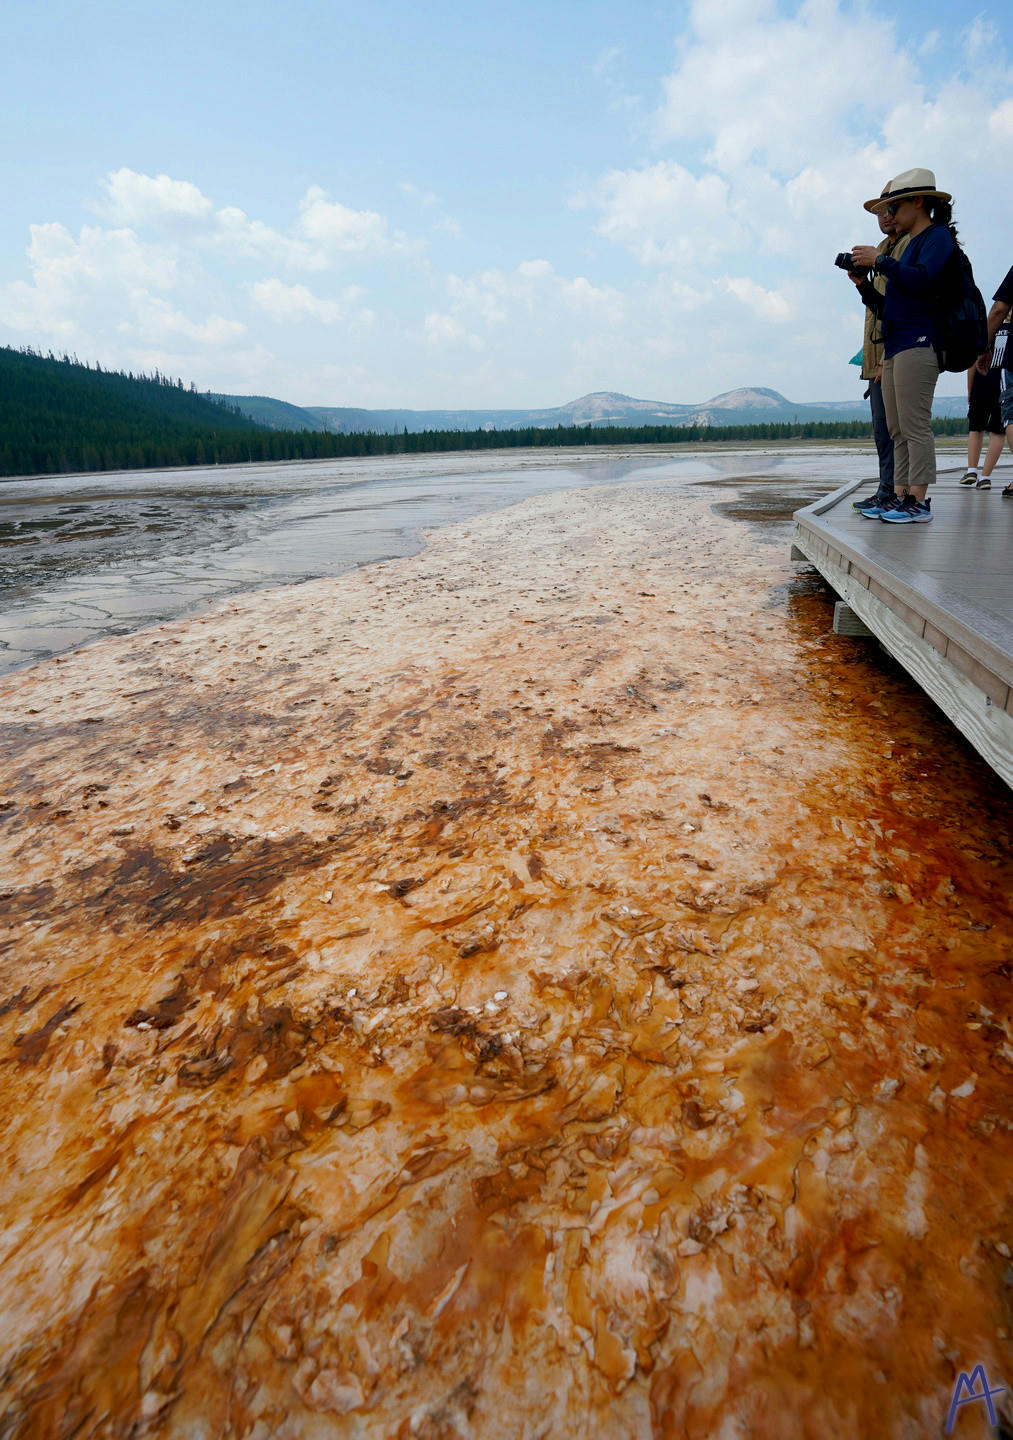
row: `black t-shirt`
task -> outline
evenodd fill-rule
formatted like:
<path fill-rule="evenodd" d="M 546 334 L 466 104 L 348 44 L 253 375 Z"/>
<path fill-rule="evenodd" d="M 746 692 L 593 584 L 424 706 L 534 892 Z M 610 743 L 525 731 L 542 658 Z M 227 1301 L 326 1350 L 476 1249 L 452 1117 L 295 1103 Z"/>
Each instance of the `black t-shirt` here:
<path fill-rule="evenodd" d="M 992 369 L 1004 368 L 1013 371 L 1013 345 L 1009 340 L 1009 325 L 1008 323 L 997 333 L 993 347 Z M 1013 306 L 1013 267 L 1011 267 L 995 293 L 993 299 L 1007 305 Z M 1006 333 L 1004 338 L 1003 329 Z"/>

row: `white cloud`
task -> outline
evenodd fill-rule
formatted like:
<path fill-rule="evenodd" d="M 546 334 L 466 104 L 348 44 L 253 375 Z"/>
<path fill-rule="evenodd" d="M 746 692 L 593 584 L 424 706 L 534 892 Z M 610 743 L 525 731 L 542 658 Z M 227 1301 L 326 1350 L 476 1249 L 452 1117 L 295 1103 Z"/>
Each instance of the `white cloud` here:
<path fill-rule="evenodd" d="M 370 211 L 357 211 L 329 198 L 323 189 L 311 186 L 301 203 L 297 232 L 322 254 L 384 255 L 410 252 L 419 248 L 419 242 L 412 242 L 401 232 L 391 232 L 386 220 L 378 213 Z"/>
<path fill-rule="evenodd" d="M 144 368 L 144 358 L 159 346 L 191 347 L 188 375 L 206 352 L 231 353 L 247 332 L 243 320 L 222 312 L 217 286 L 201 273 L 199 263 L 177 237 L 144 238 L 133 229 L 84 225 L 76 238 L 63 224 L 52 222 L 31 227 L 27 256 L 31 272 L 31 282 L 17 281 L 0 292 L 0 306 L 15 337 L 31 343 L 75 347 L 84 355 L 134 368 Z"/>
<path fill-rule="evenodd" d="M 289 284 L 276 277 L 252 283 L 248 288 L 251 299 L 257 308 L 277 323 L 286 325 L 306 322 L 331 326 L 342 324 L 351 329 L 361 330 L 372 324 L 375 318 L 374 312 L 365 303 L 366 291 L 360 286 L 345 287 L 336 298 L 321 297 L 302 284 Z"/>
<path fill-rule="evenodd" d="M 444 349 L 463 345 L 475 352 L 486 348 L 486 342 L 478 335 L 467 331 L 460 318 L 449 313 L 431 312 L 425 317 L 424 332 L 426 343 L 435 348 Z"/>
<path fill-rule="evenodd" d="M 599 210 L 598 233 L 630 250 L 642 264 L 647 266 L 693 264 L 705 253 L 733 248 L 745 234 L 729 206 L 729 187 L 723 177 L 711 172 L 697 177 L 677 161 L 662 161 L 627 171 L 611 171 L 592 190 L 574 198 L 574 205 L 591 205 Z"/>
<path fill-rule="evenodd" d="M 103 311 L 115 317 L 133 292 L 168 291 L 179 282 L 179 266 L 173 248 L 144 242 L 131 230 L 83 226 L 77 239 L 60 222 L 30 226 L 30 241 L 26 251 L 32 280 L 13 282 L 0 293 L 0 307 L 12 332 L 26 341 L 52 343 L 84 342 L 95 325 L 103 325 Z"/>
<path fill-rule="evenodd" d="M 789 301 L 782 292 L 765 289 L 748 277 L 731 277 L 726 280 L 727 290 L 757 315 L 764 319 L 782 323 L 792 318 L 792 308 Z"/>
<path fill-rule="evenodd" d="M 911 62 L 896 44 L 892 25 L 864 11 L 851 15 L 841 12 L 834 0 L 807 0 L 793 15 L 782 16 L 768 0 L 694 0 L 678 66 L 664 83 L 664 101 L 655 120 L 660 141 L 703 140 L 708 166 L 730 175 L 753 163 L 776 173 L 795 173 L 815 156 L 836 155 L 845 136 L 851 150 L 857 126 L 870 131 L 878 119 L 877 110 L 912 91 L 914 80 Z"/>
<path fill-rule="evenodd" d="M 425 243 L 392 229 L 386 219 L 376 211 L 355 209 L 329 197 L 321 187 L 309 187 L 287 232 L 248 216 L 242 208 L 229 204 L 218 207 L 192 183 L 163 175 L 152 176 L 121 168 L 102 178 L 104 200 L 99 208 L 107 220 L 140 232 L 152 231 L 204 249 L 215 250 L 236 260 L 266 261 L 312 272 L 329 269 L 344 261 L 418 255 Z M 436 199 L 406 185 L 426 206 Z"/>
<path fill-rule="evenodd" d="M 310 188 L 288 227 L 276 228 L 232 205 L 217 206 L 191 182 L 121 168 L 100 181 L 102 225 L 84 225 L 77 235 L 59 221 L 32 226 L 26 256 L 31 278 L 0 287 L 0 309 L 12 340 L 55 345 L 135 369 L 176 356 L 187 379 L 196 372 L 215 386 L 225 384 L 215 365 L 243 374 L 242 354 L 262 353 L 248 341 L 252 328 L 267 318 L 284 327 L 298 326 L 303 339 L 314 328 L 332 333 L 337 325 L 360 339 L 375 319 L 363 287 L 347 284 L 336 291 L 279 278 L 278 269 L 318 274 L 364 264 L 402 265 L 418 256 L 419 244 L 392 229 L 378 212 L 355 210 L 330 199 L 321 188 Z"/>
<path fill-rule="evenodd" d="M 205 245 L 236 262 L 240 260 L 280 263 L 308 270 L 326 269 L 330 265 L 329 257 L 257 220 L 251 220 L 241 208 L 227 205 L 216 212 L 204 240 Z"/>
<path fill-rule="evenodd" d="M 321 188 L 310 187 L 300 204 L 299 213 L 288 234 L 248 216 L 238 207 L 228 206 L 216 211 L 205 243 L 222 253 L 247 260 L 280 263 L 291 269 L 320 272 L 352 262 L 416 257 L 424 247 L 423 241 L 409 239 L 403 232 L 391 230 L 386 219 L 376 212 L 355 210 L 329 198 Z"/>
<path fill-rule="evenodd" d="M 621 319 L 623 311 L 622 299 L 615 290 L 595 286 L 582 275 L 570 280 L 563 280 L 558 287 L 558 292 L 564 304 L 575 313 L 593 316 L 615 323 Z"/>
<path fill-rule="evenodd" d="M 1007 142 L 1013 141 L 1013 99 L 1007 99 L 998 105 L 988 117 L 989 130 L 996 141 Z"/>
<path fill-rule="evenodd" d="M 103 208 L 105 216 L 115 224 L 135 228 L 175 228 L 181 226 L 206 226 L 213 212 L 212 202 L 192 183 L 173 179 L 163 174 L 153 177 L 122 168 L 109 174 L 100 182 L 107 196 Z"/>
<path fill-rule="evenodd" d="M 582 275 L 569 279 L 558 274 L 547 259 L 523 261 L 513 271 L 487 270 L 468 280 L 451 274 L 446 282 L 452 315 L 467 316 L 470 324 L 493 329 L 517 322 L 520 315 L 547 319 L 562 309 L 593 323 L 616 324 L 623 315 L 622 296 L 612 287 L 596 287 Z"/>
<path fill-rule="evenodd" d="M 652 289 L 652 294 L 661 305 L 663 313 L 683 315 L 698 310 L 709 304 L 713 297 L 713 283 L 701 278 L 696 284 L 689 284 L 675 278 L 670 271 L 660 277 Z"/>
<path fill-rule="evenodd" d="M 861 205 L 893 175 L 916 164 L 934 169 L 940 186 L 954 191 L 960 231 L 985 291 L 1006 273 L 993 163 L 996 149 L 1013 139 L 1013 106 L 999 86 L 1005 59 L 991 23 L 981 17 L 966 29 L 941 78 L 936 55 L 931 83 L 916 53 L 885 19 L 832 0 L 797 0 L 787 12 L 772 0 L 694 0 L 654 117 L 654 155 L 623 169 L 612 169 L 570 202 L 596 211 L 596 231 L 659 277 L 627 288 L 625 301 L 631 324 L 654 325 L 649 347 L 679 370 L 687 314 L 707 326 L 708 344 L 698 373 L 705 384 L 776 383 L 774 366 L 782 370 L 786 392 L 804 399 L 814 383 L 830 397 L 851 379 L 845 363 L 861 323 L 861 309 L 830 263 L 836 252 L 877 236 Z M 988 52 L 988 69 L 964 70 L 965 57 Z"/>
<path fill-rule="evenodd" d="M 151 373 L 156 369 L 164 375 L 196 381 L 198 389 L 240 394 L 249 393 L 277 393 L 278 358 L 276 353 L 257 342 L 235 346 L 216 355 L 196 356 L 192 345 L 177 337 L 182 343 L 173 345 L 170 338 L 164 345 L 138 343 L 132 346 L 125 358 L 121 347 L 110 364 L 140 372 Z"/>
<path fill-rule="evenodd" d="M 6 329 L 12 338 L 35 345 L 66 345 L 75 340 L 78 333 L 76 320 L 64 307 L 32 285 L 18 281 L 5 286 L 0 293 Z"/>
<path fill-rule="evenodd" d="M 271 278 L 251 284 L 250 292 L 255 304 L 272 319 L 279 323 L 313 320 L 329 325 L 339 323 L 344 317 L 341 307 L 334 301 L 323 299 L 315 295 L 303 284 L 289 285 L 276 278 Z"/>
<path fill-rule="evenodd" d="M 80 348 L 84 355 L 108 360 L 111 353 L 118 362 L 142 369 L 137 346 L 146 351 L 152 347 L 187 342 L 202 350 L 230 348 L 245 335 L 245 324 L 208 308 L 196 319 L 166 298 L 181 279 L 175 256 L 160 246 L 145 245 L 132 231 L 84 227 L 77 240 L 59 223 L 34 227 L 28 253 L 33 272 L 32 283 L 18 282 L 6 288 L 0 298 L 8 324 L 15 335 L 29 342 Z M 124 356 L 124 340 L 130 348 Z"/>
<path fill-rule="evenodd" d="M 473 393 L 472 404 L 510 404 L 509 387 L 523 387 L 528 395 L 523 403 L 540 403 L 546 388 L 556 404 L 588 389 L 611 388 L 600 381 L 603 373 L 615 379 L 612 350 L 626 318 L 625 299 L 615 288 L 593 285 L 586 276 L 562 276 L 547 259 L 535 258 L 521 262 L 513 270 L 489 269 L 467 278 L 451 274 L 446 281 L 447 309 L 428 313 L 422 336 L 432 355 L 484 357 L 479 366 L 473 359 L 470 373 L 456 377 L 454 394 Z M 526 375 L 535 360 L 545 376 L 541 397 Z"/>
<path fill-rule="evenodd" d="M 174 286 L 178 277 L 177 256 L 172 247 L 144 242 L 130 229 L 103 229 L 85 226 L 76 240 L 65 226 L 57 222 L 31 227 L 27 254 L 37 285 L 52 292 L 67 292 L 107 280 L 115 280 L 129 285 L 142 284 L 162 289 Z"/>
<path fill-rule="evenodd" d="M 227 346 L 240 339 L 246 332 L 245 324 L 214 313 L 204 320 L 196 321 L 175 309 L 164 298 L 153 296 L 145 290 L 134 290 L 129 297 L 131 318 L 120 322 L 119 328 L 122 333 L 134 336 L 148 346 L 184 339 L 197 342 L 201 346 Z"/>
<path fill-rule="evenodd" d="M 997 25 L 980 13 L 963 32 L 962 37 L 966 56 L 969 64 L 976 65 L 993 59 L 1002 54 L 1002 43 Z"/>
<path fill-rule="evenodd" d="M 504 293 L 508 282 L 502 272 L 489 271 L 476 278 L 466 280 L 452 274 L 447 279 L 446 285 L 452 308 L 457 313 L 467 312 L 477 321 L 490 328 L 505 324 L 508 318 L 508 310 L 504 303 Z"/>
<path fill-rule="evenodd" d="M 988 128 L 996 89 L 979 74 L 963 75 L 957 57 L 950 77 L 930 84 L 888 19 L 844 8 L 837 0 L 806 0 L 786 15 L 769 0 L 694 0 L 676 65 L 663 83 L 663 98 L 654 121 L 659 146 L 679 146 L 679 160 L 610 174 L 601 183 L 611 190 L 602 220 L 603 232 L 644 253 L 659 253 L 658 218 L 667 226 L 677 209 L 688 212 L 688 234 L 698 213 L 720 220 L 715 194 L 708 215 L 706 181 L 719 176 L 726 185 L 725 202 L 745 248 L 782 250 L 786 233 L 798 240 L 798 227 L 850 215 L 893 174 L 915 165 L 928 166 L 961 199 L 995 165 Z M 1001 70 L 1006 62 L 992 23 L 980 16 L 963 33 L 964 50 L 988 49 L 991 64 Z M 646 180 L 658 192 L 658 215 L 637 192 Z M 992 119 L 993 133 L 1004 134 L 1004 115 Z"/>

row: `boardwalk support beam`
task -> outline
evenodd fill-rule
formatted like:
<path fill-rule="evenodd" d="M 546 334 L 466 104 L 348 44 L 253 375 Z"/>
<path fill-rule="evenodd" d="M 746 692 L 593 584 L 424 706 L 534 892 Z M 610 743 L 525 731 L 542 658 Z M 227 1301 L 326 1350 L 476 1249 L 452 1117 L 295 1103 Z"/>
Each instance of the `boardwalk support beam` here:
<path fill-rule="evenodd" d="M 834 607 L 833 632 L 838 635 L 858 637 L 874 637 L 874 633 L 851 607 L 843 601 L 836 601 Z"/>

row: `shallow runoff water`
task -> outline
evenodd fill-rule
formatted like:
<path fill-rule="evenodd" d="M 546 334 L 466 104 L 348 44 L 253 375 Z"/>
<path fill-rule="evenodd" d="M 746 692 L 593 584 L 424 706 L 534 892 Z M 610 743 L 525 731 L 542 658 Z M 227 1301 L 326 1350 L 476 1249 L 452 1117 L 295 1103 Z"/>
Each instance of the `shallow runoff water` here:
<path fill-rule="evenodd" d="M 375 458 L 21 478 L 0 483 L 0 674 L 109 635 L 126 633 L 197 611 L 229 594 L 340 574 L 356 566 L 414 553 L 422 547 L 424 530 L 514 504 L 538 493 L 646 479 L 696 483 L 756 481 L 786 497 L 771 510 L 767 500 L 745 519 L 786 512 L 849 480 L 869 473 L 873 464 L 867 447 L 740 448 L 684 455 L 631 449 L 523 451 Z"/>

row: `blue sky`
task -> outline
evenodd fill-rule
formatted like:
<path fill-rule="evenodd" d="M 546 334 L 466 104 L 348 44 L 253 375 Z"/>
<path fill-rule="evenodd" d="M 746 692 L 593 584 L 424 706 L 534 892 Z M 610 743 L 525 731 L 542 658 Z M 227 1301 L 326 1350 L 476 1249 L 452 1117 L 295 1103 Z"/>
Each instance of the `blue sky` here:
<path fill-rule="evenodd" d="M 156 368 L 209 389 L 274 395 L 301 404 L 432 407 L 555 405 L 598 388 L 687 403 L 742 385 L 770 385 L 795 400 L 852 398 L 862 314 L 832 255 L 876 233 L 860 204 L 901 169 L 926 165 L 955 196 L 957 221 L 987 296 L 1013 263 L 1006 161 L 1013 152 L 1013 110 L 998 11 L 967 5 L 711 0 L 700 3 L 410 4 L 397 0 L 319 4 L 220 0 L 164 6 L 7 0 L 0 71 L 4 207 L 0 217 L 0 343 L 28 344 L 134 371 Z"/>

